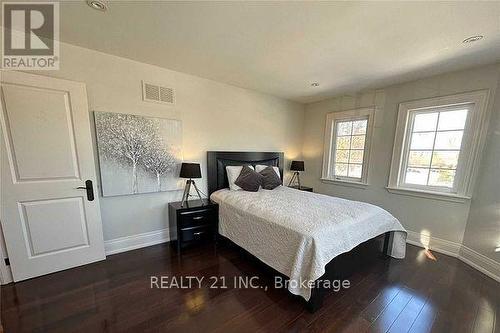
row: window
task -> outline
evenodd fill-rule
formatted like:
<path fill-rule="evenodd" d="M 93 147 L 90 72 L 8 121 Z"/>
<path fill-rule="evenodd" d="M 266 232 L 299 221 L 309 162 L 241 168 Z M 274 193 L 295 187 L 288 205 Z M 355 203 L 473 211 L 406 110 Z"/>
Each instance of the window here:
<path fill-rule="evenodd" d="M 468 113 L 470 109 L 473 105 L 464 105 L 453 108 L 436 108 L 431 111 L 423 112 L 414 111 L 410 113 L 410 129 L 408 134 L 409 140 L 409 145 L 406 158 L 407 164 L 404 170 L 404 184 L 411 186 L 436 187 L 441 187 L 443 192 L 454 189 L 455 178 L 461 151 L 462 141 Z"/>
<path fill-rule="evenodd" d="M 473 173 L 480 149 L 479 145 L 482 132 L 481 128 L 484 121 L 484 111 L 487 92 L 482 91 L 471 93 L 424 100 L 400 104 L 391 172 L 389 189 L 407 190 L 467 198 L 471 192 Z"/>
<path fill-rule="evenodd" d="M 374 109 L 360 109 L 343 112 L 338 112 L 327 114 L 323 174 L 323 179 L 328 180 L 350 183 L 366 184 L 368 171 L 369 149 L 369 144 L 372 128 L 372 117 Z"/>

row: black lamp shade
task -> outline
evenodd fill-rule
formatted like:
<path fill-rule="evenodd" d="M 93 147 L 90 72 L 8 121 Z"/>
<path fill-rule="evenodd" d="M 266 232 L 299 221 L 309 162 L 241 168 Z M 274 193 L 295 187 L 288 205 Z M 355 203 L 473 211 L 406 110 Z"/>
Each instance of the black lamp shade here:
<path fill-rule="evenodd" d="M 196 163 L 182 163 L 179 177 L 182 178 L 201 178 L 201 171 L 200 164 Z"/>
<path fill-rule="evenodd" d="M 304 161 L 292 161 L 291 163 L 290 170 L 293 171 L 304 171 L 305 169 L 304 165 Z"/>

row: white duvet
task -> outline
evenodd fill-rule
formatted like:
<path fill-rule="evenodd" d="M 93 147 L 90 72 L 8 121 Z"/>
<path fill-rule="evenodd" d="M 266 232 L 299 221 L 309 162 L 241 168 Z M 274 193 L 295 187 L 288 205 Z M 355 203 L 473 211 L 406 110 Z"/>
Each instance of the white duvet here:
<path fill-rule="evenodd" d="M 295 281 L 313 281 L 324 275 L 326 264 L 339 255 L 374 237 L 390 231 L 392 236 L 387 255 L 397 258 L 404 258 L 406 247 L 406 231 L 395 217 L 378 206 L 289 188 L 281 186 L 273 190 L 261 190 L 255 192 L 220 190 L 213 193 L 210 198 L 219 204 L 219 232 L 255 256 L 268 265 Z M 288 288 L 290 292 L 309 300 L 312 290 L 300 283 L 289 283 Z"/>

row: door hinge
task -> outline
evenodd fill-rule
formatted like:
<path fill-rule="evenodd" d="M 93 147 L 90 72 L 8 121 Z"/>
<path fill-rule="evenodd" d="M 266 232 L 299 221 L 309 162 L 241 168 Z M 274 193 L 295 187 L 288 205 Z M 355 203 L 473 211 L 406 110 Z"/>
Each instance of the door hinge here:
<path fill-rule="evenodd" d="M 4 261 L 6 266 L 10 266 L 10 262 L 9 258 L 5 258 Z"/>

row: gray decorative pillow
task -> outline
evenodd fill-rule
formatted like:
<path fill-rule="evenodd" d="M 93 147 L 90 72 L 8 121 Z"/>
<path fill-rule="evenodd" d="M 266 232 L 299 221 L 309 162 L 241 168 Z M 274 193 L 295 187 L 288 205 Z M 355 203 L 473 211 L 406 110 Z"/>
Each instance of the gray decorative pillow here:
<path fill-rule="evenodd" d="M 268 166 L 259 173 L 263 176 L 262 182 L 262 186 L 263 188 L 268 190 L 272 190 L 281 185 L 282 185 L 281 179 L 280 178 L 272 166 Z"/>
<path fill-rule="evenodd" d="M 257 192 L 262 183 L 263 176 L 247 166 L 243 166 L 242 170 L 241 170 L 240 174 L 234 183 L 241 188 L 246 191 Z"/>

